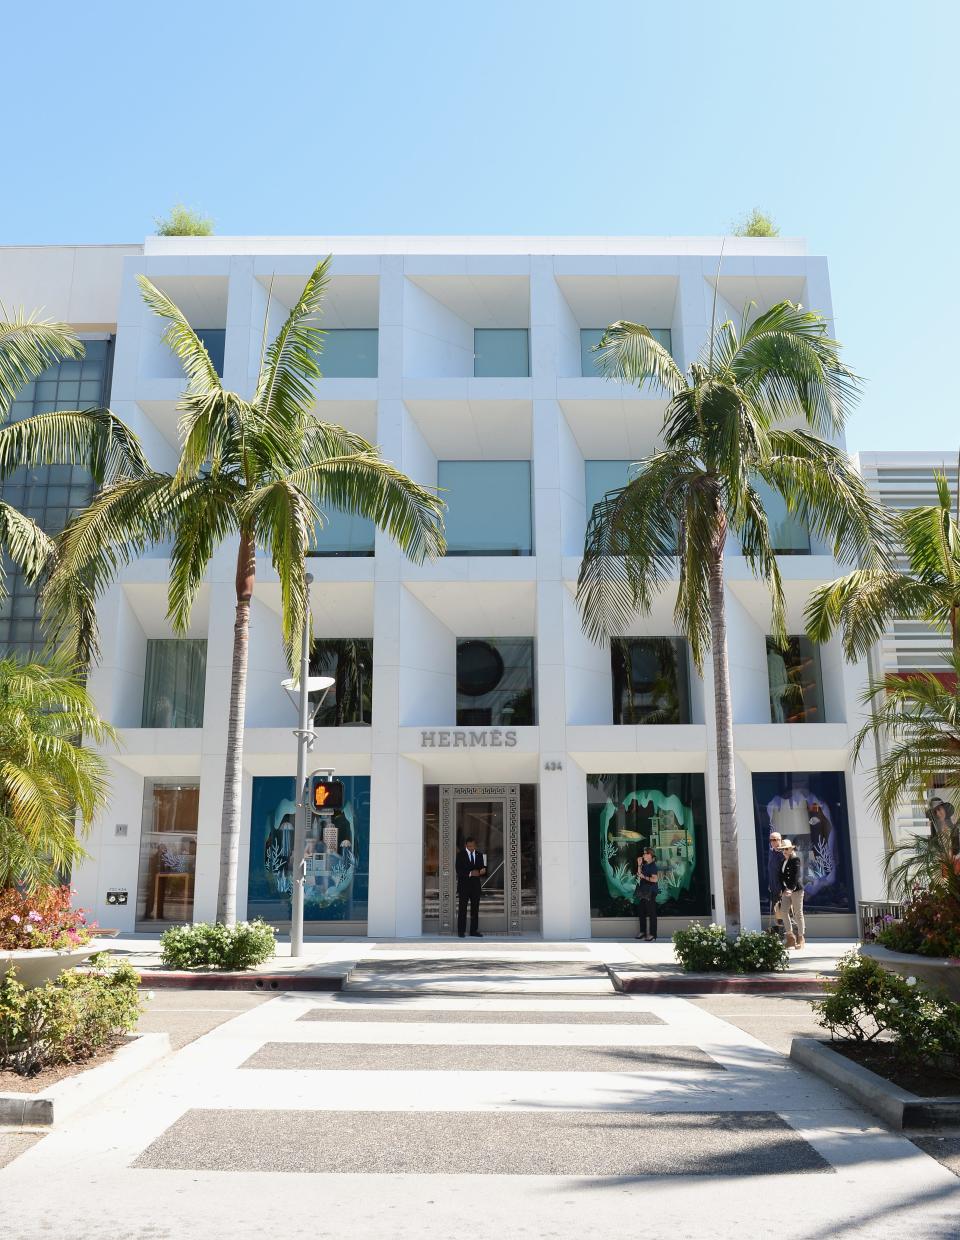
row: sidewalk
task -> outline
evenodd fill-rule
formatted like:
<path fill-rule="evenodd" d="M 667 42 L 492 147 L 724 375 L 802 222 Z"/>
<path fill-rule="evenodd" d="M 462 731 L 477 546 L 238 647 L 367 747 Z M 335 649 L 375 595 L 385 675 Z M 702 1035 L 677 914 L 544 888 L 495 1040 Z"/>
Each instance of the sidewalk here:
<path fill-rule="evenodd" d="M 791 953 L 790 971 L 780 974 L 736 975 L 719 974 L 685 975 L 675 961 L 670 941 L 649 944 L 630 940 L 547 941 L 522 938 L 490 938 L 463 941 L 446 937 L 403 939 L 313 938 L 306 941 L 302 957 L 291 958 L 288 938 L 278 940 L 276 957 L 253 969 L 236 973 L 213 971 L 174 971 L 163 969 L 157 936 L 129 934 L 99 941 L 98 947 L 133 965 L 142 974 L 145 987 L 165 987 L 280 990 L 341 990 L 350 980 L 352 972 L 362 965 L 365 989 L 375 984 L 369 978 L 396 981 L 399 973 L 407 990 L 418 984 L 451 989 L 458 973 L 469 974 L 470 984 L 503 983 L 505 966 L 512 966 L 518 988 L 525 983 L 527 989 L 546 989 L 557 969 L 537 969 L 540 964 L 570 962 L 569 974 L 593 972 L 602 977 L 608 968 L 611 988 L 633 992 L 682 993 L 709 993 L 719 991 L 778 991 L 819 989 L 819 976 L 834 974 L 838 959 L 857 944 L 850 940 L 809 941 L 804 951 Z M 440 983 L 434 963 L 443 965 L 444 980 Z M 536 986 L 539 972 L 545 985 Z"/>

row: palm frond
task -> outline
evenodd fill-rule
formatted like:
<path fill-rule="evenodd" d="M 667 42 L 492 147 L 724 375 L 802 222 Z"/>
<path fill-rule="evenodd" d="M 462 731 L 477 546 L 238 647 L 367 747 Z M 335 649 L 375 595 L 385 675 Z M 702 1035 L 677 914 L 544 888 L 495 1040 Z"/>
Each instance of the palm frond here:
<path fill-rule="evenodd" d="M 6 554 L 31 582 L 36 580 L 49 562 L 53 553 L 54 543 L 34 521 L 0 499 L 0 598 L 3 591 L 3 571 L 2 556 Z"/>
<path fill-rule="evenodd" d="M 318 323 L 329 278 L 330 255 L 318 264 L 308 279 L 299 299 L 266 352 L 258 380 L 254 404 L 266 425 L 281 427 L 295 416 L 303 418 L 313 401 L 315 383 L 321 373 L 316 358 L 322 347 L 323 332 Z"/>
<path fill-rule="evenodd" d="M 239 530 L 237 508 L 241 493 L 239 485 L 221 474 L 197 478 L 176 488 L 175 525 L 174 543 L 170 555 L 170 572 L 168 586 L 168 616 L 175 631 L 182 633 L 188 630 L 193 605 L 215 550 L 229 535 Z"/>
<path fill-rule="evenodd" d="M 866 658 L 876 643 L 881 639 L 894 618 L 923 616 L 927 614 L 933 601 L 930 586 L 896 570 L 882 569 L 859 569 L 840 579 L 823 584 L 815 589 L 807 605 L 805 616 L 806 631 L 811 640 L 821 643 L 828 641 L 837 629 L 841 632 L 845 657 L 852 661 Z"/>
<path fill-rule="evenodd" d="M 107 408 L 91 408 L 84 410 L 44 412 L 0 427 L 0 480 L 24 465 L 83 464 L 91 474 L 96 485 L 105 485 L 124 478 L 142 477 L 149 472 L 149 465 L 137 435 Z"/>
<path fill-rule="evenodd" d="M 66 324 L 51 320 L 41 320 L 36 313 L 27 314 L 22 308 L 8 313 L 0 302 L 0 420 L 4 417 L 10 404 L 22 388 L 47 369 L 50 365 L 63 359 L 82 357 L 84 349 L 73 330 Z"/>
<path fill-rule="evenodd" d="M 241 507 L 242 516 L 259 544 L 266 546 L 278 575 L 281 587 L 281 628 L 289 666 L 293 670 L 297 668 L 299 647 L 307 612 L 306 553 L 310 536 L 319 516 L 313 502 L 290 479 L 279 479 L 251 494 Z"/>
<path fill-rule="evenodd" d="M 639 386 L 649 379 L 674 396 L 685 387 L 684 377 L 669 351 L 656 341 L 646 326 L 626 321 L 619 321 L 607 327 L 596 350 L 598 371 L 605 378 Z"/>
<path fill-rule="evenodd" d="M 589 520 L 577 587 L 577 601 L 586 634 L 596 643 L 624 631 L 635 614 L 649 609 L 656 594 L 663 589 L 673 574 L 677 545 L 677 534 L 684 501 L 684 488 L 690 472 L 690 461 L 684 454 L 668 452 L 649 457 L 634 465 L 634 477 L 625 487 L 609 492 L 594 508 Z"/>
<path fill-rule="evenodd" d="M 841 430 L 860 393 L 863 381 L 839 359 L 840 345 L 827 334 L 827 323 L 820 315 L 783 300 L 756 317 L 744 332 L 738 347 L 726 365 L 737 381 L 770 407 L 775 421 L 785 421 L 799 416 L 817 433 L 832 436 Z"/>
<path fill-rule="evenodd" d="M 179 307 L 144 275 L 140 274 L 136 277 L 144 301 L 154 313 L 169 322 L 162 338 L 179 360 L 188 378 L 190 392 L 205 392 L 221 387 L 221 379 L 206 348 Z"/>

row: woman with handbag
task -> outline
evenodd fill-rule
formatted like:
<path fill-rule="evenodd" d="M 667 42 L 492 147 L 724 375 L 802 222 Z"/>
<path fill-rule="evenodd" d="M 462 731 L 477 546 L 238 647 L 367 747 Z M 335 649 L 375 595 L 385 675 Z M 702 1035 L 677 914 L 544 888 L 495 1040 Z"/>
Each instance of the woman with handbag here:
<path fill-rule="evenodd" d="M 782 889 L 780 907 L 783 920 L 787 947 L 803 948 L 805 944 L 804 895 L 801 872 L 801 862 L 790 839 L 782 839 L 781 850 L 784 858 L 782 872 Z"/>
<path fill-rule="evenodd" d="M 634 938 L 652 942 L 656 941 L 657 929 L 657 911 L 656 900 L 659 889 L 658 867 L 653 849 L 645 846 L 637 864 L 637 883 L 636 894 L 638 905 L 638 931 Z"/>

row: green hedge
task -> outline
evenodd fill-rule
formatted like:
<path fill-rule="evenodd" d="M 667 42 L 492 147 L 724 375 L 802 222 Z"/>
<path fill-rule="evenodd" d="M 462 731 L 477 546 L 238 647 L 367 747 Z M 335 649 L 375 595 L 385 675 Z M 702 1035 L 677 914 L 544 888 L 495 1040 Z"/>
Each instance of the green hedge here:
<path fill-rule="evenodd" d="M 164 966 L 175 969 L 215 968 L 229 970 L 243 970 L 260 964 L 275 955 L 275 930 L 260 918 L 228 927 L 219 923 L 201 923 L 173 927 L 163 932 L 160 941 Z"/>
<path fill-rule="evenodd" d="M 66 971 L 55 980 L 28 990 L 17 979 L 12 969 L 0 981 L 0 1067 L 30 1077 L 50 1066 L 81 1061 L 121 1041 L 123 1035 L 135 1029 L 141 1010 L 138 988 L 141 976 L 127 963 L 111 966 L 107 954 L 101 954 L 91 959 L 92 972 Z"/>
<path fill-rule="evenodd" d="M 789 967 L 789 956 L 780 936 L 771 932 L 742 931 L 736 939 L 731 939 L 722 926 L 694 924 L 673 934 L 674 953 L 685 972 L 724 972 L 745 973 L 783 971 Z"/>

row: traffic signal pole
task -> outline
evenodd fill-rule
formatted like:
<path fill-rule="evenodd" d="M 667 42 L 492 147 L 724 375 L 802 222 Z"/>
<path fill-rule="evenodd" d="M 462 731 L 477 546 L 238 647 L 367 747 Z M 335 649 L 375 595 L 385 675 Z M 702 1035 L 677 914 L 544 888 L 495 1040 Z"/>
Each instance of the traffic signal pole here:
<path fill-rule="evenodd" d="M 298 957 L 303 955 L 304 913 L 305 847 L 309 807 L 309 785 L 307 775 L 307 755 L 313 749 L 314 737 L 313 712 L 310 708 L 309 695 L 310 652 L 312 641 L 312 620 L 308 593 L 302 638 L 299 683 L 297 746 L 296 805 L 293 847 L 290 862 L 291 886 L 291 957 Z M 313 577 L 307 574 L 308 591 Z"/>

